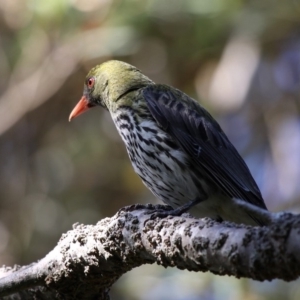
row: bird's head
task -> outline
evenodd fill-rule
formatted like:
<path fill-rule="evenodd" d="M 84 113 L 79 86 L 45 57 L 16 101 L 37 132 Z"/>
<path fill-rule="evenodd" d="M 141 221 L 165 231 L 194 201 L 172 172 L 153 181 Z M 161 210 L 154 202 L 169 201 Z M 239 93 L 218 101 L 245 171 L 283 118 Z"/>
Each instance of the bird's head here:
<path fill-rule="evenodd" d="M 117 60 L 112 60 L 106 62 L 91 69 L 85 79 L 83 96 L 70 114 L 69 121 L 91 108 L 97 106 L 101 106 L 112 112 L 116 110 L 121 105 L 131 105 L 132 97 L 126 97 L 130 92 L 154 83 L 150 79 L 141 73 L 138 69 L 131 65 Z"/>

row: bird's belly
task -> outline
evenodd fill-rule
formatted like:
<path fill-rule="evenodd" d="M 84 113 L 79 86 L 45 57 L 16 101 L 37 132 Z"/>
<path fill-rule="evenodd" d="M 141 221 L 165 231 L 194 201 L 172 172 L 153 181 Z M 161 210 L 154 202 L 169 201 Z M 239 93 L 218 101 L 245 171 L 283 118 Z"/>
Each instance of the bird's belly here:
<path fill-rule="evenodd" d="M 181 150 L 167 133 L 161 129 L 151 120 L 141 121 L 139 129 L 124 126 L 124 120 L 122 130 L 119 131 L 125 144 L 131 161 L 135 171 L 141 178 L 143 182 L 152 192 L 156 196 L 165 203 L 175 207 L 180 206 L 198 197 L 206 197 L 200 193 L 203 189 L 199 179 L 195 180 L 195 176 L 190 170 L 187 164 L 188 160 L 187 155 Z"/>
<path fill-rule="evenodd" d="M 145 185 L 161 200 L 165 203 L 175 207 L 180 206 L 189 201 L 196 198 L 198 195 L 198 188 L 193 181 L 189 173 L 183 170 L 173 161 L 171 157 L 165 157 L 161 153 L 153 158 L 150 162 L 139 157 L 132 160 L 132 163 L 136 173 L 140 176 Z"/>

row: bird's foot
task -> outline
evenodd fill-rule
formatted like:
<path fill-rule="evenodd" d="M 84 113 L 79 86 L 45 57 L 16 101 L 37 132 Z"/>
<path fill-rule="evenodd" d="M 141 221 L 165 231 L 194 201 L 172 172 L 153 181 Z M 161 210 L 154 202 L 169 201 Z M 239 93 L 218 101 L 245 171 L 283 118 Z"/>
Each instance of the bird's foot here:
<path fill-rule="evenodd" d="M 150 211 L 145 214 L 147 214 L 151 215 L 150 218 L 146 219 L 144 223 L 144 225 L 147 221 L 156 219 L 157 218 L 164 218 L 168 216 L 179 216 L 186 212 L 192 207 L 195 205 L 196 205 L 201 202 L 201 199 L 197 198 L 193 200 L 175 209 L 174 209 L 170 206 L 166 206 L 165 209 L 153 210 Z"/>
<path fill-rule="evenodd" d="M 150 215 L 150 218 L 146 220 L 153 220 L 157 218 L 164 218 L 168 216 L 177 216 L 179 215 L 177 211 L 179 209 L 174 209 L 170 206 L 165 206 L 165 208 L 161 209 L 157 209 L 151 210 L 145 213 L 145 214 Z"/>

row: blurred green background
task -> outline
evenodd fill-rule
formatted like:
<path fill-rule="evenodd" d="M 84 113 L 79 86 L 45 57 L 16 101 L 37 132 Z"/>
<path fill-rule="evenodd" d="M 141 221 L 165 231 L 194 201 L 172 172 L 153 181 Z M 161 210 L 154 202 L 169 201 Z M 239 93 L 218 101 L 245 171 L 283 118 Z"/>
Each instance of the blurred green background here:
<path fill-rule="evenodd" d="M 70 229 L 75 222 L 94 224 L 102 218 L 113 215 L 119 208 L 129 204 L 156 202 L 134 173 L 121 140 L 107 112 L 101 109 L 94 109 L 71 123 L 67 122 L 69 114 L 81 96 L 85 75 L 91 67 L 109 59 L 123 60 L 136 66 L 155 81 L 172 85 L 198 99 L 214 116 L 245 159 L 260 188 L 270 211 L 286 210 L 300 212 L 300 107 L 299 103 L 300 81 L 300 1 L 258 0 L 51 0 L 0 0 L 0 244 L 0 265 L 26 264 L 41 258 L 54 247 L 61 234 Z M 124 275 L 112 289 L 113 299 L 201 299 L 205 300 L 230 299 L 300 299 L 299 280 L 288 284 L 277 280 L 264 283 L 249 280 L 186 272 L 154 266 L 144 266 Z"/>

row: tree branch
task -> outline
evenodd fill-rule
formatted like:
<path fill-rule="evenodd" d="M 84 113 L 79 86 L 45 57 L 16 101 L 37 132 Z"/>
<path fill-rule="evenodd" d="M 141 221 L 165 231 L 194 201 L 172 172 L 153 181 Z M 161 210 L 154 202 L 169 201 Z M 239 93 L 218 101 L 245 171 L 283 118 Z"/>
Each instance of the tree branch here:
<path fill-rule="evenodd" d="M 234 224 L 226 222 L 219 223 L 209 219 L 196 219 L 189 217 L 170 217 L 163 219 L 149 220 L 149 210 L 161 208 L 165 206 L 141 205 L 134 205 L 120 210 L 115 216 L 101 220 L 95 226 L 75 224 L 73 229 L 62 236 L 58 244 L 45 258 L 27 267 L 15 271 L 9 270 L 10 274 L 0 279 L 0 296 L 8 295 L 29 287 L 38 286 L 46 287 L 51 292 L 55 291 L 57 299 L 61 296 L 65 299 L 109 299 L 108 293 L 110 288 L 119 277 L 133 268 L 148 263 L 156 263 L 166 267 L 175 267 L 192 271 L 209 271 L 219 275 L 231 275 L 238 278 L 246 277 L 258 280 L 269 280 L 277 278 L 289 281 L 297 278 L 300 274 L 300 246 L 298 242 L 300 237 L 300 216 L 287 213 L 271 214 L 274 221 L 269 227 L 254 227 Z"/>

